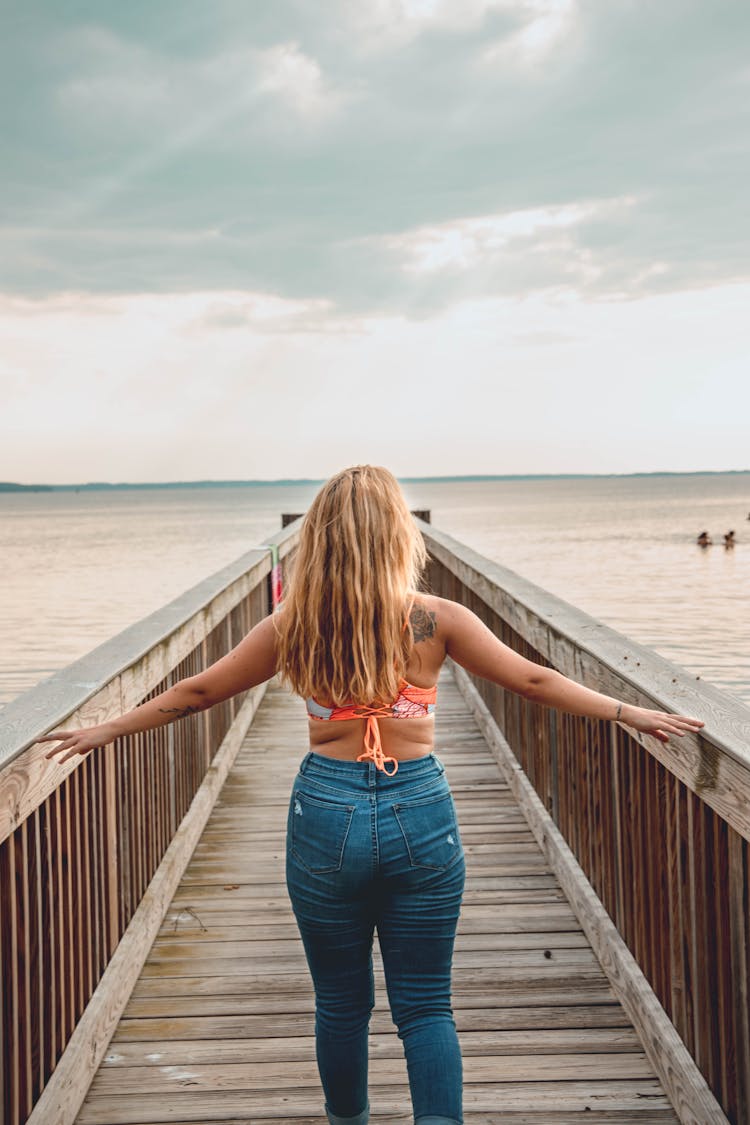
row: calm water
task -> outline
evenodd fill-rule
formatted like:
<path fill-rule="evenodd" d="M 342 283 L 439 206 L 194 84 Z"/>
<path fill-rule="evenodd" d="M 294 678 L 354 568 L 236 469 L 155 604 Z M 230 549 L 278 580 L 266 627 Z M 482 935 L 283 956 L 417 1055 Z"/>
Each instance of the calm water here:
<path fill-rule="evenodd" d="M 750 702 L 750 632 L 747 625 L 750 582 L 750 474 L 700 476 L 492 482 L 419 483 L 404 486 L 412 508 L 431 508 L 433 524 L 702 677 Z M 252 547 L 280 528 L 279 513 L 305 509 L 315 492 L 315 486 L 273 486 L 147 492 L 0 494 L 0 703 L 4 703 Z M 693 540 L 701 529 L 709 530 L 716 545 L 702 551 Z M 731 527 L 737 532 L 737 548 L 725 552 L 721 536 Z"/>

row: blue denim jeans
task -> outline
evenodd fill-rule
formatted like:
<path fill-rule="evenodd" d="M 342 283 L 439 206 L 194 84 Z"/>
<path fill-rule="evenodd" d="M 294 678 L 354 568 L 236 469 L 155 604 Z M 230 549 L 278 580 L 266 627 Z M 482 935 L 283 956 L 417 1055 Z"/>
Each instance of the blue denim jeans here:
<path fill-rule="evenodd" d="M 372 957 L 373 933 L 377 929 L 392 1016 L 404 1046 L 416 1125 L 462 1125 L 462 1064 L 451 1006 L 450 985 L 452 954 L 465 877 L 464 857 L 452 798 L 442 763 L 434 754 L 400 763 L 397 774 L 390 778 L 370 763 L 342 761 L 309 752 L 302 762 L 291 795 L 287 836 L 287 885 L 307 957 L 316 995 L 316 1053 L 329 1121 L 334 1125 L 365 1125 L 369 1118 L 367 1029 L 374 1000 Z"/>

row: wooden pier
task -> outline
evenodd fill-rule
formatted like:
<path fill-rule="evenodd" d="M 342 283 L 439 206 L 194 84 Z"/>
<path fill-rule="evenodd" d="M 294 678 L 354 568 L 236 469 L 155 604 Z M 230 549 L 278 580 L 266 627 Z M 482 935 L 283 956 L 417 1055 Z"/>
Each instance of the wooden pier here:
<path fill-rule="evenodd" d="M 2 1125 L 321 1124 L 325 1121 L 314 1056 L 312 991 L 284 886 L 284 830 L 290 785 L 307 740 L 303 706 L 274 683 L 180 724 L 126 740 L 78 762 L 50 766 L 35 738 L 55 725 L 103 719 L 213 661 L 269 610 L 271 551 L 263 547 L 5 708 L 0 737 L 0 911 Z M 590 685 L 635 702 L 701 714 L 709 720 L 704 731 L 667 747 L 613 724 L 564 717 L 445 667 L 435 741 L 455 793 L 467 856 L 467 888 L 455 956 L 454 1001 L 465 1066 L 466 1125 L 588 1125 L 750 1123 L 748 840 L 750 836 L 750 714 L 747 709 L 424 524 L 431 559 L 429 581 L 433 591 L 469 604 L 508 644 Z M 403 1052 L 391 1023 L 379 963 L 371 1045 L 372 1125 L 411 1123 Z M 273 544 L 284 568 L 293 557 L 298 532 L 293 524 Z"/>
<path fill-rule="evenodd" d="M 267 693 L 180 885 L 77 1120 L 77 1125 L 127 1125 L 162 1122 L 322 1122 L 322 1098 L 314 1057 L 312 989 L 284 886 L 284 831 L 291 784 L 306 741 L 306 723 L 301 703 L 277 688 Z M 437 744 L 454 789 L 467 857 L 467 888 L 455 958 L 455 1007 L 465 1064 L 467 1124 L 490 1121 L 533 1121 L 539 1125 L 592 1122 L 678 1122 L 633 1030 L 450 674 L 441 681 Z M 404 1125 L 412 1121 L 403 1052 L 389 1016 L 381 970 L 372 1030 L 370 1083 L 373 1125 Z"/>

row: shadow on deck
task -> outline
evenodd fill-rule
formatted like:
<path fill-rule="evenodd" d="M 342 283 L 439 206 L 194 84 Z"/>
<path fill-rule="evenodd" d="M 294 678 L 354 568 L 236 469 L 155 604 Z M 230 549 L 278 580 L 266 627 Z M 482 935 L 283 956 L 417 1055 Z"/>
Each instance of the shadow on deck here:
<path fill-rule="evenodd" d="M 325 1121 L 314 1055 L 312 990 L 284 885 L 284 832 L 289 791 L 306 743 L 306 722 L 299 701 L 271 685 L 254 720 L 179 887 L 108 1050 L 78 1116 L 78 1125 L 153 1125 L 157 1122 L 250 1125 L 282 1121 L 305 1125 Z M 436 744 L 454 790 L 467 856 L 467 886 L 454 963 L 454 1007 L 464 1058 L 466 1124 L 532 1125 L 675 1123 L 678 1119 L 558 883 L 537 844 L 451 674 L 442 676 Z M 402 1049 L 390 1019 L 379 958 L 376 949 L 376 1006 L 371 1027 L 370 1093 L 373 1125 L 405 1125 L 412 1121 Z"/>

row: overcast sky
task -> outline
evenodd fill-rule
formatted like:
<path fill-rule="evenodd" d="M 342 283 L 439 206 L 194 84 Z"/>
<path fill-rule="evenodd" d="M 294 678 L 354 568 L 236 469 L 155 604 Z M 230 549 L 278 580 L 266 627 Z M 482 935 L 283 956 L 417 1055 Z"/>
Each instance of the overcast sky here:
<path fill-rule="evenodd" d="M 399 474 L 598 472 L 750 468 L 750 259 L 748 242 L 750 7 L 745 0 L 215 0 L 18 0 L 4 7 L 0 68 L 1 175 L 0 180 L 0 479 L 31 482 L 320 477 L 359 460 L 385 463 Z"/>

